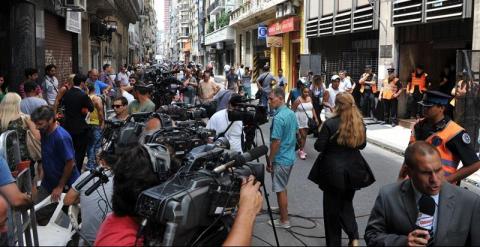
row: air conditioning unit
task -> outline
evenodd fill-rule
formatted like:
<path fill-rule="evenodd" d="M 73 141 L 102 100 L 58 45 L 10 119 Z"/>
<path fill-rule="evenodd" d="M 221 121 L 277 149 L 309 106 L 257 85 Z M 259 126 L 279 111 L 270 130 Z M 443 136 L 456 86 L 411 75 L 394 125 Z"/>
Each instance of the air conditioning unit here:
<path fill-rule="evenodd" d="M 280 18 L 283 17 L 283 4 L 280 4 L 276 6 L 276 18 Z"/>
<path fill-rule="evenodd" d="M 86 11 L 86 1 L 88 0 L 64 0 L 64 7 L 72 11 Z"/>
<path fill-rule="evenodd" d="M 295 6 L 291 3 L 293 2 L 289 1 L 285 3 L 284 4 L 284 9 L 283 16 L 296 15 L 296 13 Z"/>

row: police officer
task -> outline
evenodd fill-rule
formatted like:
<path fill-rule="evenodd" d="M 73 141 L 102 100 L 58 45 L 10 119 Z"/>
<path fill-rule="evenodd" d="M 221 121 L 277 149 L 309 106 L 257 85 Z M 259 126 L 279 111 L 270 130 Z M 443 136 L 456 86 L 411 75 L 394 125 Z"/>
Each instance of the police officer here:
<path fill-rule="evenodd" d="M 393 128 L 398 124 L 397 119 L 398 96 L 402 93 L 402 85 L 397 76 L 396 78 L 394 71 L 396 70 L 393 68 L 388 68 L 388 77 L 383 80 L 383 84 L 382 88 L 380 92 L 379 98 L 383 104 L 383 111 L 384 120 L 386 124 L 391 124 Z"/>
<path fill-rule="evenodd" d="M 418 101 L 422 100 L 424 94 L 427 89 L 428 84 L 427 83 L 427 78 L 428 74 L 424 73 L 424 69 L 422 65 L 417 65 L 415 71 L 410 75 L 408 79 L 407 90 L 408 99 L 407 100 L 407 110 L 409 117 L 413 118 L 417 118 L 417 119 L 421 117 L 421 108 L 417 104 Z"/>
<path fill-rule="evenodd" d="M 437 91 L 427 91 L 423 100 L 419 103 L 423 108 L 424 119 L 416 123 L 412 131 L 410 143 L 420 140 L 425 141 L 435 146 L 439 152 L 442 160 L 446 180 L 451 183 L 459 183 L 463 178 L 467 177 L 477 171 L 480 167 L 480 162 L 471 144 L 472 140 L 462 127 L 453 121 L 447 116 L 445 116 L 444 112 L 450 100 L 450 96 Z M 400 171 L 399 179 L 406 178 L 405 168 L 405 164 Z M 457 170 L 460 161 L 462 161 L 463 167 Z"/>
<path fill-rule="evenodd" d="M 365 70 L 361 77 L 359 81 L 360 86 L 361 100 L 361 106 L 364 117 L 373 117 L 373 112 L 375 108 L 375 95 L 377 92 L 377 76 L 373 73 L 371 65 L 366 65 Z"/>

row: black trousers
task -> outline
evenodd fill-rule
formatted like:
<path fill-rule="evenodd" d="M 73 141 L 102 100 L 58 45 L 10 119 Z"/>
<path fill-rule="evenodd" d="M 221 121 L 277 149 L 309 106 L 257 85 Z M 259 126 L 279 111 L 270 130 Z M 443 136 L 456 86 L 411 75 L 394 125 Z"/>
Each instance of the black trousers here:
<path fill-rule="evenodd" d="M 344 191 L 345 192 L 335 191 L 324 191 L 323 198 L 324 225 L 326 236 L 326 242 L 327 246 L 341 246 L 341 230 L 343 229 L 348 236 L 350 240 L 359 238 L 358 228 L 353 207 L 353 200 L 355 192 L 354 190 Z"/>
<path fill-rule="evenodd" d="M 384 116 L 384 121 L 387 123 L 392 124 L 398 124 L 397 117 L 398 100 L 396 98 L 394 99 L 382 99 L 383 104 Z"/>
<path fill-rule="evenodd" d="M 83 165 L 88 145 L 90 142 L 91 138 L 91 134 L 89 129 L 85 129 L 85 130 L 78 134 L 70 134 L 72 138 L 74 148 L 75 152 L 75 160 L 76 166 L 79 172 L 83 171 L 82 170 Z"/>
<path fill-rule="evenodd" d="M 412 93 L 413 94 L 408 95 L 407 104 L 407 111 L 408 117 L 414 118 L 417 117 L 421 117 L 422 115 L 422 107 L 417 103 L 423 99 L 423 94 L 416 90 Z"/>
<path fill-rule="evenodd" d="M 364 117 L 374 117 L 375 101 L 375 96 L 371 90 L 372 89 L 365 89 L 363 93 L 361 95 L 361 106 L 362 112 Z"/>

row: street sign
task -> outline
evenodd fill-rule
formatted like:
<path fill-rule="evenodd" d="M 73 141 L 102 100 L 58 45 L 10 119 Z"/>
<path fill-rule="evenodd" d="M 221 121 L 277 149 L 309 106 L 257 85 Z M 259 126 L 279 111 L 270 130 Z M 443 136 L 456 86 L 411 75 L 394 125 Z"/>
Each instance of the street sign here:
<path fill-rule="evenodd" d="M 258 39 L 266 39 L 268 31 L 268 27 L 266 26 L 259 26 L 258 29 Z"/>
<path fill-rule="evenodd" d="M 81 34 L 81 12 L 77 12 L 71 11 L 68 10 L 66 13 L 66 30 L 74 33 Z"/>
<path fill-rule="evenodd" d="M 282 47 L 283 45 L 283 37 L 277 36 L 268 36 L 266 40 L 267 46 L 268 47 Z"/>

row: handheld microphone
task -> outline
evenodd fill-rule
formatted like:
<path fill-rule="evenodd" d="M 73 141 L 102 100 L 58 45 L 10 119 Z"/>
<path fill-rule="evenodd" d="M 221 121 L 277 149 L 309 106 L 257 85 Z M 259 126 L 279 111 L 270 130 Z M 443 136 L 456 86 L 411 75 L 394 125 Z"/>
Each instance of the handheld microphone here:
<path fill-rule="evenodd" d="M 427 231 L 430 233 L 431 240 L 432 238 L 432 233 L 434 222 L 434 217 L 436 209 L 436 205 L 434 199 L 430 196 L 426 195 L 422 195 L 418 203 L 419 207 L 419 212 L 420 212 L 416 222 L 416 229 L 419 229 Z"/>
<path fill-rule="evenodd" d="M 89 182 L 95 177 L 99 175 L 97 174 L 101 174 L 101 173 L 104 169 L 103 167 L 99 167 L 98 170 L 92 169 L 90 170 L 90 174 L 81 181 L 75 186 L 76 190 L 79 191 Z"/>

